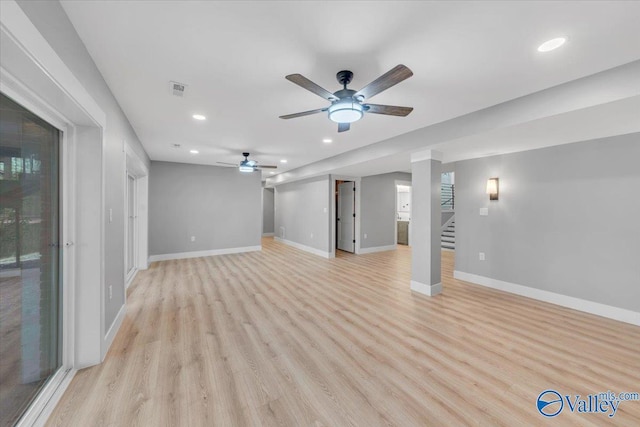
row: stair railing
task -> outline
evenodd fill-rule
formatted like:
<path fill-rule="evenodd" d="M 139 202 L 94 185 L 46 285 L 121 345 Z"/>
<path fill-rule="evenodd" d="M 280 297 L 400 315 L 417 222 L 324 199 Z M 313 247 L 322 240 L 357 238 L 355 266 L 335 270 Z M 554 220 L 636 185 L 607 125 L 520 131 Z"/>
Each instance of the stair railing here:
<path fill-rule="evenodd" d="M 455 191 L 454 184 L 449 184 L 441 183 L 441 209 L 454 210 L 455 202 Z"/>

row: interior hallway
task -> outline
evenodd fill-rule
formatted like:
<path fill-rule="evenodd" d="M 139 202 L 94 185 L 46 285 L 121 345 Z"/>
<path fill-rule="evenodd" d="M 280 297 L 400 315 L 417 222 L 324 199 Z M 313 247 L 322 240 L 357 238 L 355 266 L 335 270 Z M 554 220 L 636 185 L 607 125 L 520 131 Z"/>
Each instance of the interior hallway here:
<path fill-rule="evenodd" d="M 443 293 L 433 299 L 410 292 L 410 247 L 399 246 L 397 251 L 355 256 L 346 253 L 330 261 L 264 238 L 262 252 L 257 252 L 154 263 L 149 270 L 140 272 L 129 290 L 126 318 L 103 364 L 79 371 L 49 421 L 48 426 L 143 426 L 282 425 L 286 426 L 467 425 L 540 425 L 541 417 L 534 405 L 539 392 L 552 388 L 568 394 L 586 394 L 606 391 L 640 391 L 640 327 L 630 325 L 452 279 L 454 252 L 443 252 Z M 562 413 L 552 421 L 557 425 L 640 425 L 640 402 L 622 402 L 616 416 Z"/>

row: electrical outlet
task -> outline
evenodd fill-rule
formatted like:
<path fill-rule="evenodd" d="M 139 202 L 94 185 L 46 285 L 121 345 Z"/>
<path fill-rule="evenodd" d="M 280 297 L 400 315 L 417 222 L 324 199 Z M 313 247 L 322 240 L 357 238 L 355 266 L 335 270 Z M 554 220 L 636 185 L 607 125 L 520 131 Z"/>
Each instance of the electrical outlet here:
<path fill-rule="evenodd" d="M 481 261 L 485 261 L 485 253 L 483 252 L 479 252 L 479 260 Z"/>
<path fill-rule="evenodd" d="M 325 213 L 329 212 L 328 211 L 328 210 L 325 206 L 323 209 L 324 214 Z"/>
<path fill-rule="evenodd" d="M 310 233 L 310 236 L 313 240 L 314 234 L 313 233 Z"/>
<path fill-rule="evenodd" d="M 111 300 L 113 295 L 112 290 L 112 285 L 109 285 L 108 289 L 109 291 L 109 299 Z"/>
<path fill-rule="evenodd" d="M 196 239 L 195 236 L 191 236 L 191 242 L 195 242 Z"/>
<path fill-rule="evenodd" d="M 482 216 L 488 216 L 488 208 L 480 208 L 479 210 L 479 214 Z"/>
<path fill-rule="evenodd" d="M 113 211 L 110 207 L 109 212 L 109 222 L 111 223 L 113 220 Z"/>
<path fill-rule="evenodd" d="M 364 239 L 367 239 L 367 233 L 364 233 Z"/>

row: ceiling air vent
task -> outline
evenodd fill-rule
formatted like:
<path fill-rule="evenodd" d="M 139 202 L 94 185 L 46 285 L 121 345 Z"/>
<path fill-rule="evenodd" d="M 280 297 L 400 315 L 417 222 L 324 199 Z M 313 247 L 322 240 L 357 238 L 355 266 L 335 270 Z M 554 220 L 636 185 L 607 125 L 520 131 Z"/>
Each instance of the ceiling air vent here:
<path fill-rule="evenodd" d="M 185 84 L 173 81 L 170 81 L 170 89 L 172 93 L 174 96 L 183 97 L 187 88 L 187 85 Z"/>

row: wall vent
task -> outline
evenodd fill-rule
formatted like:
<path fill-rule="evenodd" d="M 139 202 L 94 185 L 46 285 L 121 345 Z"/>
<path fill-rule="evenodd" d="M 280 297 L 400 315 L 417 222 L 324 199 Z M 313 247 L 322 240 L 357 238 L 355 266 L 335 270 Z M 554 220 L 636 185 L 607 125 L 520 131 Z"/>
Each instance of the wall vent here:
<path fill-rule="evenodd" d="M 187 87 L 187 85 L 185 84 L 173 81 L 170 81 L 170 89 L 172 93 L 174 96 L 183 97 L 186 91 Z"/>

